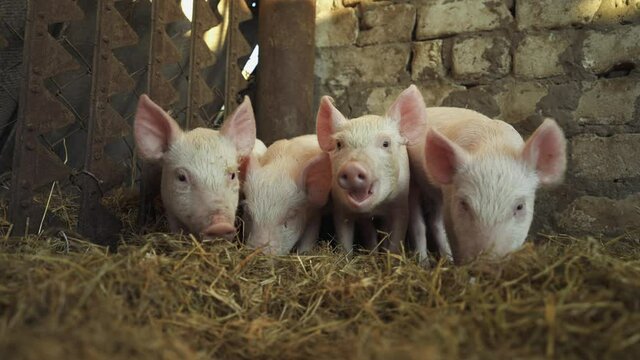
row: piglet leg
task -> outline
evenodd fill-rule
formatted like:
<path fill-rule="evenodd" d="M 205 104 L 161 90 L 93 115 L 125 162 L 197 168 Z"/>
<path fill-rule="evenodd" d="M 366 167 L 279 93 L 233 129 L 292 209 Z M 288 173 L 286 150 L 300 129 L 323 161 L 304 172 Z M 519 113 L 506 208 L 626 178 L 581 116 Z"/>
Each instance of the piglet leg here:
<path fill-rule="evenodd" d="M 420 195 L 416 189 L 412 187 L 409 202 L 410 221 L 408 233 L 408 237 L 412 247 L 417 254 L 420 262 L 428 262 L 426 225 Z"/>
<path fill-rule="evenodd" d="M 303 253 L 312 250 L 316 243 L 318 239 L 321 223 L 321 214 L 316 214 L 318 215 L 313 215 L 309 221 L 305 230 L 297 245 L 297 253 Z"/>
<path fill-rule="evenodd" d="M 389 234 L 389 243 L 388 250 L 393 253 L 400 253 L 402 244 L 406 238 L 407 233 L 409 212 L 408 205 L 408 199 L 404 199 L 400 202 L 401 204 L 393 209 L 391 214 L 388 215 L 385 220 L 385 229 Z"/>
<path fill-rule="evenodd" d="M 354 223 L 352 219 L 348 218 L 344 212 L 339 206 L 334 209 L 334 223 L 337 237 L 344 250 L 348 253 L 352 252 L 353 248 L 354 230 Z"/>
<path fill-rule="evenodd" d="M 360 232 L 362 240 L 362 245 L 364 249 L 369 250 L 374 250 L 378 246 L 378 242 L 377 231 L 373 223 L 373 219 L 369 217 L 360 219 L 356 223 Z"/>
<path fill-rule="evenodd" d="M 452 252 L 447 237 L 445 229 L 443 207 L 442 202 L 442 198 L 434 197 L 430 197 L 423 205 L 427 207 L 426 216 L 426 220 L 429 232 L 428 239 L 434 241 L 439 250 L 440 255 L 452 261 Z"/>

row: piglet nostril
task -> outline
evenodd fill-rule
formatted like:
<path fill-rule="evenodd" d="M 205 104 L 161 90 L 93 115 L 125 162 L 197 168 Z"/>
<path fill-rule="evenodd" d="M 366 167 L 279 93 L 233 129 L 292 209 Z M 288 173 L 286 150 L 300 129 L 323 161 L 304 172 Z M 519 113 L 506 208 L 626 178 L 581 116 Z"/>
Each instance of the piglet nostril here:
<path fill-rule="evenodd" d="M 366 169 L 356 162 L 349 162 L 342 167 L 339 173 L 339 177 L 338 182 L 341 187 L 348 190 L 358 190 L 369 185 L 369 177 Z"/>

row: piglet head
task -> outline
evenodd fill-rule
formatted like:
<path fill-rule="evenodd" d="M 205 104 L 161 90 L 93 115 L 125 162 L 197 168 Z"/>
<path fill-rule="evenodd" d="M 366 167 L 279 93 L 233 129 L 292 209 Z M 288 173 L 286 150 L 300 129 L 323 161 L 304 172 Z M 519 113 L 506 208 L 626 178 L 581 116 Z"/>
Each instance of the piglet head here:
<path fill-rule="evenodd" d="M 244 207 L 244 222 L 247 245 L 254 248 L 262 248 L 265 253 L 277 255 L 287 254 L 301 238 L 306 230 L 309 219 L 323 207 L 328 200 L 331 187 L 331 166 L 328 154 L 322 153 L 311 159 L 303 165 L 301 171 L 294 175 L 286 173 L 272 163 L 262 166 L 257 162 L 251 161 L 247 170 L 247 180 L 244 185 L 245 199 L 243 203 Z"/>
<path fill-rule="evenodd" d="M 182 131 L 177 123 L 165 112 L 144 94 L 139 101 L 134 126 L 135 138 L 139 154 L 144 160 L 161 162 L 162 166 L 162 198 L 173 231 L 184 230 L 207 237 L 232 237 L 235 232 L 234 222 L 239 195 L 238 171 L 240 162 L 251 152 L 255 138 L 255 122 L 250 102 L 248 98 L 226 119 L 220 131 L 203 128 L 197 128 L 187 132 Z"/>
<path fill-rule="evenodd" d="M 352 211 L 358 213 L 369 212 L 390 197 L 398 190 L 397 186 L 400 176 L 409 176 L 401 173 L 402 164 L 407 162 L 406 144 L 416 141 L 426 125 L 426 108 L 421 93 L 412 85 L 402 92 L 388 110 L 385 116 L 368 115 L 348 120 L 334 107 L 330 98 L 326 96 L 321 99 L 317 120 L 317 134 L 320 147 L 330 154 L 333 176 L 333 194 L 336 199 Z"/>
<path fill-rule="evenodd" d="M 463 149 L 438 132 L 432 129 L 427 134 L 425 153 L 427 173 L 431 181 L 442 188 L 447 233 L 455 263 L 466 263 L 481 253 L 494 257 L 501 257 L 519 248 L 525 241 L 532 221 L 536 189 L 541 185 L 552 185 L 561 181 L 566 167 L 566 141 L 562 131 L 555 121 L 548 119 L 533 133 L 522 149 L 495 154 L 482 154 L 473 157 Z"/>

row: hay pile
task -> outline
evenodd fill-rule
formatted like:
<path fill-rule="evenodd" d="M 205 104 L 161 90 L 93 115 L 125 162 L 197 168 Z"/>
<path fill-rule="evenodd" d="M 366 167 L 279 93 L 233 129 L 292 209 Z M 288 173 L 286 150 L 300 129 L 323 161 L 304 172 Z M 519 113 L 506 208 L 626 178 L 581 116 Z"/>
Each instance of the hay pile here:
<path fill-rule="evenodd" d="M 640 352 L 640 244 L 634 235 L 611 240 L 579 239 L 559 236 L 542 238 L 502 263 L 478 262 L 458 268 L 442 261 L 425 270 L 406 257 L 383 254 L 363 254 L 347 259 L 325 245 L 309 256 L 267 257 L 238 245 L 222 241 L 200 243 L 192 238 L 159 233 L 127 238 L 115 254 L 65 233 L 15 238 L 0 231 L 0 358 L 7 359 L 108 359 L 131 358 L 167 359 L 256 358 L 262 359 L 317 358 L 429 359 L 448 358 L 631 358 Z"/>

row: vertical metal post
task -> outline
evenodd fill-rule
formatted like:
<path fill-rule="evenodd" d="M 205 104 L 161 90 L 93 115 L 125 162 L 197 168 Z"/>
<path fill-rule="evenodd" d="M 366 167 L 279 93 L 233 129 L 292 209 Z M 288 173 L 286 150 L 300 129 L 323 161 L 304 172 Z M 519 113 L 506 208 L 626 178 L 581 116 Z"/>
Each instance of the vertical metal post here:
<path fill-rule="evenodd" d="M 252 19 L 252 14 L 244 0 L 229 0 L 227 10 L 225 15 L 228 22 L 227 47 L 227 62 L 225 86 L 225 111 L 228 115 L 239 105 L 242 100 L 240 92 L 248 87 L 248 83 L 242 74 L 242 68 L 245 64 L 239 64 L 238 60 L 242 56 L 249 55 L 253 49 L 241 33 L 239 25 L 243 22 Z"/>
<path fill-rule="evenodd" d="M 314 126 L 313 92 L 315 52 L 315 0 L 262 0 L 260 4 L 258 42 L 260 47 L 256 110 L 257 120 L 257 136 L 268 144 L 280 138 L 285 138 L 313 132 Z"/>
<path fill-rule="evenodd" d="M 115 245 L 119 237 L 121 226 L 120 220 L 101 204 L 101 199 L 105 192 L 122 183 L 125 175 L 120 167 L 106 156 L 105 147 L 110 141 L 130 133 L 130 127 L 110 104 L 110 97 L 113 93 L 127 90 L 133 86 L 133 82 L 123 67 L 112 53 L 112 49 L 135 44 L 138 40 L 137 35 L 120 15 L 115 7 L 115 0 L 104 0 L 97 3 L 96 32 L 92 70 L 92 84 L 90 101 L 90 114 L 88 123 L 85 164 L 85 172 L 80 175 L 79 183 L 82 189 L 78 228 L 80 232 L 96 243 L 106 245 Z"/>
<path fill-rule="evenodd" d="M 53 2 L 46 0 L 30 0 L 28 6 L 25 33 L 23 66 L 24 72 L 24 82 L 21 90 L 19 106 L 19 119 L 16 125 L 16 138 L 12 170 L 12 187 L 9 218 L 14 225 L 13 234 L 24 235 L 37 229 L 44 210 L 33 203 L 33 197 L 38 189 L 45 185 L 69 177 L 70 169 L 40 141 L 40 136 L 72 123 L 75 119 L 72 113 L 52 96 L 44 85 L 44 80 L 62 72 L 78 68 L 78 64 L 57 42 L 48 32 L 48 24 L 65 21 L 81 19 L 84 15 L 74 2 L 67 0 Z"/>
<path fill-rule="evenodd" d="M 203 38 L 205 32 L 209 29 L 220 24 L 220 21 L 213 12 L 205 0 L 194 0 L 192 9 L 192 18 L 190 50 L 189 85 L 188 91 L 187 114 L 185 126 L 188 129 L 207 125 L 206 120 L 201 117 L 198 110 L 204 105 L 213 101 L 213 93 L 202 77 L 202 70 L 207 67 L 213 65 L 215 59 L 209 50 Z"/>
<path fill-rule="evenodd" d="M 162 67 L 166 64 L 174 63 L 180 61 L 180 54 L 166 32 L 165 27 L 169 23 L 184 19 L 184 16 L 176 0 L 153 0 L 151 14 L 151 27 L 148 70 L 149 68 L 148 91 L 150 98 L 165 110 L 178 100 L 178 93 L 162 74 Z M 161 165 L 144 162 L 142 168 L 142 173 L 140 187 L 140 207 L 138 221 L 140 225 L 149 225 L 156 217 L 154 203 L 160 191 Z"/>

